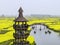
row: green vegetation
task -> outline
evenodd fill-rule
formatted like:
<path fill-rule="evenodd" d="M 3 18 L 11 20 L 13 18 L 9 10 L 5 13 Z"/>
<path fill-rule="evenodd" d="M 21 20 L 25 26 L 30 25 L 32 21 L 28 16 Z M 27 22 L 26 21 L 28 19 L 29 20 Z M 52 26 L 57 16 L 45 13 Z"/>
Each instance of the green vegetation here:
<path fill-rule="evenodd" d="M 11 40 L 5 41 L 0 43 L 0 45 L 9 45 L 13 40 L 14 39 L 9 39 Z"/>
<path fill-rule="evenodd" d="M 0 30 L 0 34 L 4 34 L 12 30 Z"/>

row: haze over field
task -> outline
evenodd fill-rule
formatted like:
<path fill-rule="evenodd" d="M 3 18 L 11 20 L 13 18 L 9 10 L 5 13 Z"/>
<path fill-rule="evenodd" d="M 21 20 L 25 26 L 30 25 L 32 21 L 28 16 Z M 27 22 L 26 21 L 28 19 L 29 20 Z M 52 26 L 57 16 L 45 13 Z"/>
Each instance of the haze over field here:
<path fill-rule="evenodd" d="M 8 16 L 13 16 L 11 15 L 15 16 L 18 15 L 18 12 L 17 12 L 20 6 L 22 6 L 24 11 L 24 15 L 37 14 L 43 14 L 56 15 L 60 15 L 60 0 L 0 0 L 0 15 L 4 14 Z"/>

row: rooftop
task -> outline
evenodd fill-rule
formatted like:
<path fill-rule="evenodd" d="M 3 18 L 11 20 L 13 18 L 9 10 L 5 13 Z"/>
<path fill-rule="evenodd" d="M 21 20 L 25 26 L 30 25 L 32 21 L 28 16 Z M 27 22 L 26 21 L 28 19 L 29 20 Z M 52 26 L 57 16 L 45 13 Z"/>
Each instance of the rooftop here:
<path fill-rule="evenodd" d="M 14 21 L 17 22 L 26 22 L 27 21 L 23 16 L 23 10 L 21 6 L 19 10 L 18 9 L 19 15 Z"/>

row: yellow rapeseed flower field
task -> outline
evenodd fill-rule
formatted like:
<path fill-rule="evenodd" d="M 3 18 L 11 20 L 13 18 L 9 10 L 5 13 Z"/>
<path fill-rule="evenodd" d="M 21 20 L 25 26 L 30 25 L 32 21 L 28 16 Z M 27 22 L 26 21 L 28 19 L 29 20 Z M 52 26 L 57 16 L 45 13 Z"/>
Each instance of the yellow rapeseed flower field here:
<path fill-rule="evenodd" d="M 0 42 L 6 41 L 7 40 L 14 39 L 13 35 L 14 31 L 13 27 L 12 27 L 14 23 L 14 21 L 13 23 L 14 18 L 3 18 L 1 19 L 0 17 L 0 30 L 12 30 L 4 34 L 0 34 Z M 28 23 L 30 25 L 34 23 L 43 23 L 49 26 L 49 27 L 54 29 L 55 30 L 59 31 L 60 29 L 60 23 L 59 18 L 52 18 L 40 19 L 34 19 L 36 18 L 29 20 Z M 26 39 L 31 43 L 33 43 L 34 39 L 34 37 L 32 36 L 30 36 Z M 53 22 L 55 23 L 52 23 Z M 30 28 L 29 29 L 30 31 Z"/>

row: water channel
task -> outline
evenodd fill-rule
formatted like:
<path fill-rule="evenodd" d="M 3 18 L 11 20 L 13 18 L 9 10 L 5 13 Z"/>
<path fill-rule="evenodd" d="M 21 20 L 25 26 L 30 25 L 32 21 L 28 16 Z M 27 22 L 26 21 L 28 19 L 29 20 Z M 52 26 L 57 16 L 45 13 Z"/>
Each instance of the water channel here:
<path fill-rule="evenodd" d="M 32 36 L 34 36 L 36 45 L 60 45 L 60 38 L 59 33 L 53 31 L 47 28 L 46 26 L 42 25 L 35 25 L 31 26 L 32 29 L 30 30 L 32 30 L 30 34 Z"/>

